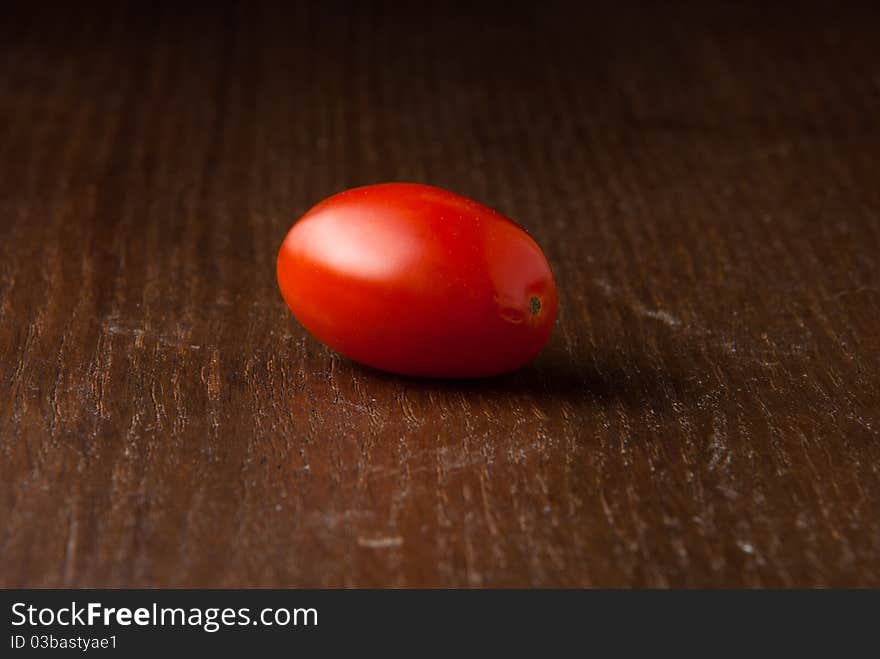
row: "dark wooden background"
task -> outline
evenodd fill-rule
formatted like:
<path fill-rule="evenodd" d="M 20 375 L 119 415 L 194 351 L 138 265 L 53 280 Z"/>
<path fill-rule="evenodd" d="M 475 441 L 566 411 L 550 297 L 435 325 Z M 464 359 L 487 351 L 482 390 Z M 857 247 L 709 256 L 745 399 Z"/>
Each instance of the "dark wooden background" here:
<path fill-rule="evenodd" d="M 0 586 L 880 586 L 880 13 L 869 5 L 789 3 L 789 7 L 692 2 L 459 6 L 354 5 L 219 5 L 208 11 L 151 4 L 55 7 L 30 2 L 0 20 Z M 345 187 L 387 180 L 426 181 L 473 197 L 515 218 L 544 246 L 560 285 L 561 313 L 551 344 L 533 365 L 510 377 L 470 382 L 413 380 L 374 373 L 331 354 L 294 323 L 273 278 L 276 252 L 287 229 L 311 204 Z"/>

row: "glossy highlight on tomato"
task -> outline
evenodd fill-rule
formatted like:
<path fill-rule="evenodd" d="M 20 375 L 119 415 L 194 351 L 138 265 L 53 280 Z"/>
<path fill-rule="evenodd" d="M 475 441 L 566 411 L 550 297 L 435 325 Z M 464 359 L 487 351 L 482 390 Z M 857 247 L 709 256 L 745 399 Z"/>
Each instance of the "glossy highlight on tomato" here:
<path fill-rule="evenodd" d="M 438 377 L 475 377 L 495 375 L 518 369 L 536 357 L 550 337 L 557 311 L 557 292 L 551 269 L 541 248 L 520 226 L 496 211 L 470 199 L 436 187 L 410 183 L 386 183 L 351 189 L 334 195 L 316 205 L 297 221 L 284 239 L 277 260 L 277 278 L 283 298 L 298 321 L 321 342 L 350 359 L 381 370 L 407 375 Z"/>

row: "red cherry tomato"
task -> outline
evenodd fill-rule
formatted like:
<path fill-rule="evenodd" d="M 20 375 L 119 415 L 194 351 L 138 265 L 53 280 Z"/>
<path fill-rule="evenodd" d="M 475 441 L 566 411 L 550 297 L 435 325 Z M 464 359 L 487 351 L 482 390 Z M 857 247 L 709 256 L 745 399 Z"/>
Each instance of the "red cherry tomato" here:
<path fill-rule="evenodd" d="M 480 377 L 512 371 L 531 361 L 548 341 L 556 317 L 557 295 L 551 269 L 540 247 L 522 228 L 496 211 L 467 198 L 442 189 L 419 184 L 389 183 L 350 189 L 322 201 L 306 213 L 287 234 L 277 258 L 277 275 L 282 296 L 298 321 L 324 344 L 353 360 L 378 369 L 408 375 L 443 377 Z"/>

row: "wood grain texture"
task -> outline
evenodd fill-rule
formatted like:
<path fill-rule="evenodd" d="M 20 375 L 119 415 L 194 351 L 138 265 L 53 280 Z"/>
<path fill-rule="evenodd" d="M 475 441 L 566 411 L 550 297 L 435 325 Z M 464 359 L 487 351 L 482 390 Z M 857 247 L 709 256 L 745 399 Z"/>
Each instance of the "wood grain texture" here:
<path fill-rule="evenodd" d="M 880 13 L 867 5 L 736 6 L 718 3 L 595 4 L 411 8 L 360 2 L 347 6 L 241 4 L 205 10 L 120 4 L 51 8 L 35 2 L 0 21 L 0 586 L 880 586 Z M 471 196 L 520 221 L 544 245 L 560 286 L 560 318 L 551 344 L 533 365 L 509 377 L 473 382 L 438 382 L 385 376 L 338 358 L 308 336 L 286 311 L 273 278 L 276 249 L 293 220 L 319 199 L 346 187 L 387 180 L 425 181 Z"/>

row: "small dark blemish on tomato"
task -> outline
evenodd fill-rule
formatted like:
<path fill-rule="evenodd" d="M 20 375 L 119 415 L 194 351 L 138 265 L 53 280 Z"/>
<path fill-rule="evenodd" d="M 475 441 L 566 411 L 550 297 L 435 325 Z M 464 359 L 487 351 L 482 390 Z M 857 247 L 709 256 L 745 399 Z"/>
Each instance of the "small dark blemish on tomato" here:
<path fill-rule="evenodd" d="M 538 298 L 534 296 L 530 298 L 530 310 L 532 314 L 536 316 L 540 313 L 541 307 L 541 303 Z"/>

